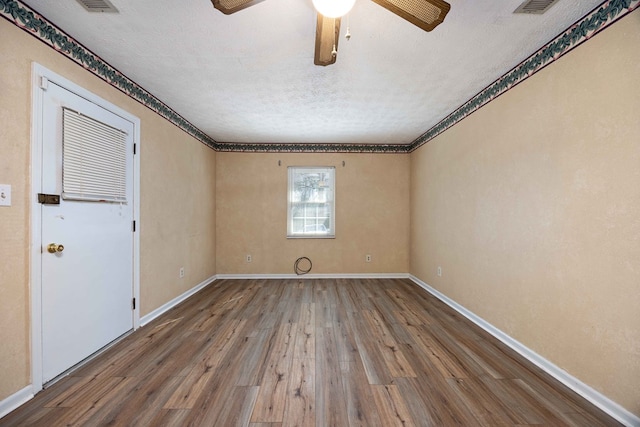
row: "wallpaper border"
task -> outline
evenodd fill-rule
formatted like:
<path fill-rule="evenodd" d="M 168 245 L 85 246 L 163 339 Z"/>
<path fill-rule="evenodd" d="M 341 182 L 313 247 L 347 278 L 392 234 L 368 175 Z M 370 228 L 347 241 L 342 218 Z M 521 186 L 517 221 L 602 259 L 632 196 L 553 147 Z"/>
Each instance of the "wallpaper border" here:
<path fill-rule="evenodd" d="M 442 133 L 488 103 L 495 99 L 578 46 L 635 9 L 639 4 L 640 0 L 610 0 L 602 3 L 588 14 L 504 75 L 499 78 L 431 128 L 425 133 L 408 145 L 410 153 Z"/>
<path fill-rule="evenodd" d="M 372 153 L 389 154 L 408 153 L 410 146 L 407 144 L 329 144 L 295 143 L 217 143 L 216 148 L 217 151 L 231 152 L 243 152 L 266 153 L 272 152 L 283 153 Z"/>
<path fill-rule="evenodd" d="M 203 143 L 215 149 L 218 143 L 145 89 L 113 67 L 97 55 L 75 40 L 28 6 L 17 0 L 0 0 L 0 15 L 17 26 L 76 63 L 109 84 L 153 111 Z"/>
<path fill-rule="evenodd" d="M 0 16 L 22 29 L 95 75 L 153 111 L 198 140 L 216 151 L 266 153 L 270 152 L 313 153 L 380 153 L 395 154 L 412 152 L 431 140 L 479 109 L 595 35 L 638 7 L 640 0 L 607 0 L 539 50 L 477 94 L 409 144 L 317 144 L 295 143 L 241 143 L 219 142 L 214 140 L 160 100 L 106 62 L 32 9 L 18 0 L 0 0 Z"/>

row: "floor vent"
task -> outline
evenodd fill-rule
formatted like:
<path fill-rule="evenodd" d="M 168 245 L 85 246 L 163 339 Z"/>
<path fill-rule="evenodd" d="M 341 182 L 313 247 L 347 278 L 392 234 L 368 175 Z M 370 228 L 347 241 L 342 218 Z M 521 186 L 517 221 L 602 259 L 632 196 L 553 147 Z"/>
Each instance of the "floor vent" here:
<path fill-rule="evenodd" d="M 118 13 L 118 11 L 109 0 L 77 0 L 87 11 L 92 12 L 99 12 Z"/>
<path fill-rule="evenodd" d="M 538 14 L 543 14 L 553 5 L 559 1 L 557 0 L 525 0 L 513 13 Z"/>

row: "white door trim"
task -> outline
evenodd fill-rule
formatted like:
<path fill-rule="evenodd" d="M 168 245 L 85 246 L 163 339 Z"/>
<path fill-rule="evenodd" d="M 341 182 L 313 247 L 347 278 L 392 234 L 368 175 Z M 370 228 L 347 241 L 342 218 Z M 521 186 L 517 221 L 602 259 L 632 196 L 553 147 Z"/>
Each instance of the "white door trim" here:
<path fill-rule="evenodd" d="M 42 310 L 42 276 L 41 253 L 42 244 L 41 215 L 40 205 L 37 200 L 37 194 L 42 191 L 42 147 L 43 143 L 42 126 L 44 87 L 51 82 L 133 123 L 134 127 L 134 133 L 133 138 L 137 153 L 134 157 L 133 187 L 133 218 L 136 223 L 133 246 L 133 294 L 136 301 L 136 306 L 133 313 L 133 327 L 135 331 L 140 325 L 140 179 L 140 119 L 37 63 L 32 64 L 32 101 L 31 134 L 31 185 L 30 204 L 31 218 L 30 233 L 31 237 L 30 254 L 31 337 L 31 380 L 33 395 L 43 388 L 42 355 Z"/>

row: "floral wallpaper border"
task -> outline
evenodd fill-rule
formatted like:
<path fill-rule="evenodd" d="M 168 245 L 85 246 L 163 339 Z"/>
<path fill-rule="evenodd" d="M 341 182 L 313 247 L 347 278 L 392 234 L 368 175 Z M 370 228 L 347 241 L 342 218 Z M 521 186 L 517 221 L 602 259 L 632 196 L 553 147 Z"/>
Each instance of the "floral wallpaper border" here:
<path fill-rule="evenodd" d="M 225 143 L 216 141 L 207 135 L 161 101 L 40 15 L 18 0 L 0 0 L 0 15 L 83 67 L 87 70 L 163 117 L 184 131 L 216 151 L 249 152 L 364 153 L 407 153 L 415 150 L 460 121 L 607 27 L 639 6 L 640 0 L 607 0 L 575 24 L 510 71 L 494 82 L 409 144 L 332 144 L 280 143 Z"/>
<path fill-rule="evenodd" d="M 415 150 L 474 112 L 545 67 L 633 10 L 638 6 L 640 0 L 610 0 L 603 3 L 579 21 L 546 45 L 487 87 L 411 143 L 408 152 Z"/>
<path fill-rule="evenodd" d="M 80 65 L 87 70 L 142 104 L 166 119 L 205 144 L 215 149 L 217 142 L 196 127 L 149 92 L 127 77 L 53 24 L 21 2 L 14 0 L 0 0 L 0 15 L 40 40 L 58 52 Z"/>

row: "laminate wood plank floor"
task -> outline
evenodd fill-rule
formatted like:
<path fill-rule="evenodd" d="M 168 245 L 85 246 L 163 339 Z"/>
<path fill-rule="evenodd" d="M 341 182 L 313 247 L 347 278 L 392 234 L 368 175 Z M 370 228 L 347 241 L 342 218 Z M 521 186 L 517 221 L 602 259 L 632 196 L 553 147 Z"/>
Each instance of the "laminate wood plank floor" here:
<path fill-rule="evenodd" d="M 0 420 L 0 426 L 274 426 L 517 426 L 536 425 L 559 426 L 612 426 L 621 425 L 410 281 L 405 279 L 299 279 L 285 280 L 219 280 L 127 337 L 35 396 L 32 400 Z"/>

